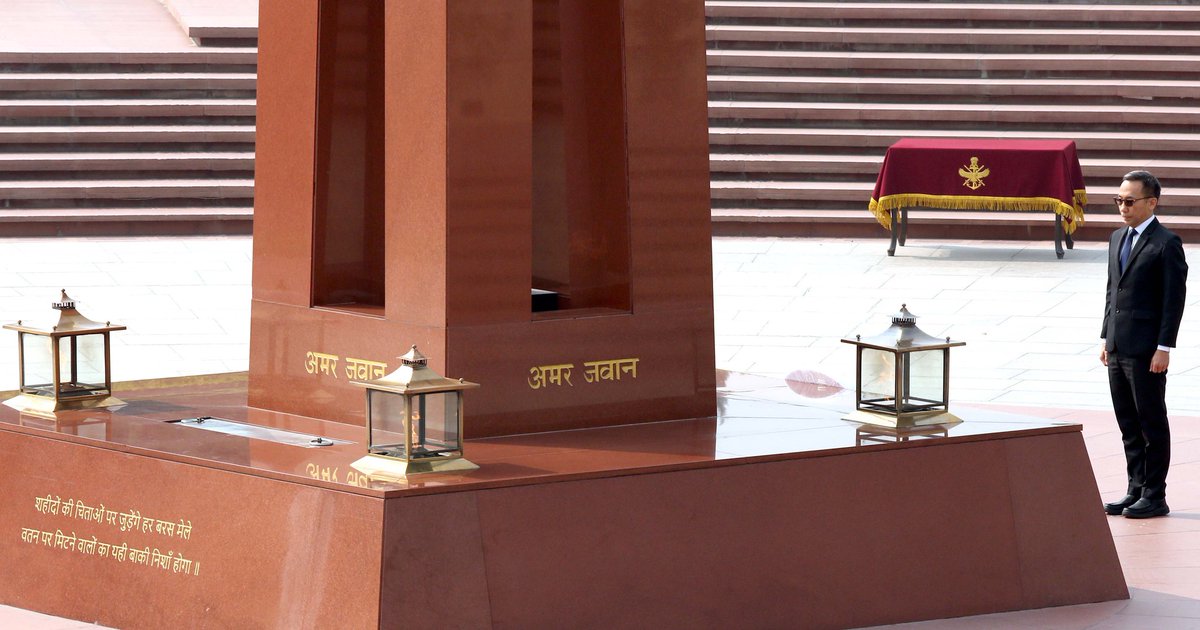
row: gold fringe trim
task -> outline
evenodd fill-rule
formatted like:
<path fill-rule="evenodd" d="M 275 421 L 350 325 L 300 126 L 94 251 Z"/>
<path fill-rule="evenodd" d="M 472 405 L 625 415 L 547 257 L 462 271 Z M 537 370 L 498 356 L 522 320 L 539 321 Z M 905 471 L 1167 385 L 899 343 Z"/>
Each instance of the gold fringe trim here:
<path fill-rule="evenodd" d="M 1048 211 L 1056 213 L 1066 219 L 1063 223 L 1065 232 L 1071 235 L 1084 220 L 1084 208 L 1087 203 L 1086 191 L 1082 189 L 1073 190 L 1073 204 L 1068 204 L 1058 199 L 1049 197 L 1003 197 L 983 196 L 937 195 L 914 193 L 887 195 L 878 200 L 871 198 L 868 209 L 885 229 L 891 230 L 891 211 L 904 208 L 921 207 L 950 210 L 1021 211 Z"/>

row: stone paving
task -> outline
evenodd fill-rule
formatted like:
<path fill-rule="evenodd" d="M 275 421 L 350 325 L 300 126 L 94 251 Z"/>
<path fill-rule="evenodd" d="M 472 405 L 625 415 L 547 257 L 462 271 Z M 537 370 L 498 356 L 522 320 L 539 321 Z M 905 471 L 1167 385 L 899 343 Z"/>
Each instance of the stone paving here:
<path fill-rule="evenodd" d="M 967 342 L 951 352 L 952 401 L 1104 409 L 1109 406 L 1105 375 L 1098 356 L 1106 255 L 1103 243 L 1080 243 L 1060 261 L 1047 244 L 1007 242 L 912 242 L 889 258 L 882 240 L 717 237 L 713 242 L 717 367 L 803 381 L 853 384 L 853 349 L 839 340 L 887 328 L 890 316 L 906 303 L 925 332 Z M 86 315 L 127 325 L 130 330 L 114 333 L 114 378 L 124 380 L 245 370 L 248 362 L 251 238 L 235 237 L 191 237 L 0 239 L 0 322 L 49 317 L 49 305 L 65 287 Z M 1200 416 L 1200 291 L 1193 290 L 1169 374 L 1168 399 L 1172 413 Z M 15 333 L 0 335 L 0 366 L 0 391 L 15 388 Z M 1190 258 L 1200 261 L 1199 246 L 1188 246 Z"/>
<path fill-rule="evenodd" d="M 1110 408 L 1105 370 L 1098 360 L 1106 275 L 1106 243 L 1079 243 L 1059 261 L 1048 243 L 980 241 L 910 242 L 888 258 L 883 240 L 764 238 L 716 238 L 713 243 L 717 365 L 730 370 L 808 380 L 831 378 L 844 386 L 854 387 L 854 349 L 839 340 L 856 334 L 871 335 L 886 328 L 903 303 L 918 317 L 917 325 L 928 333 L 966 342 L 965 346 L 951 350 L 951 400 L 1016 405 L 1042 405 L 1096 410 Z M 1200 416 L 1200 293 L 1190 291 L 1178 348 L 1172 353 L 1168 387 L 1168 407 L 1177 414 Z M 1190 259 L 1200 262 L 1200 246 L 1186 247 Z"/>
<path fill-rule="evenodd" d="M 113 379 L 119 381 L 247 370 L 248 361 L 251 252 L 251 238 L 243 237 L 77 238 L 0 239 L 0 321 L 8 323 L 21 319 L 42 322 L 55 316 L 50 306 L 64 288 L 78 303 L 78 309 L 89 318 L 126 325 L 129 330 L 112 333 Z M 0 330 L 0 391 L 17 387 L 16 333 Z"/>

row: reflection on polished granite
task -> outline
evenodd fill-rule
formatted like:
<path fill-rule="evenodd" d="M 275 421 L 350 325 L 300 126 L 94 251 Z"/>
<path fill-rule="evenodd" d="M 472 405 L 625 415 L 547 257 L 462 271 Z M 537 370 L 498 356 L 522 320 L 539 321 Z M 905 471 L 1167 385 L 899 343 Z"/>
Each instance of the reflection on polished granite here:
<path fill-rule="evenodd" d="M 997 437 L 1001 434 L 1034 429 L 1066 428 L 1074 425 L 967 405 L 952 405 L 952 411 L 966 421 L 947 426 L 936 425 L 937 431 L 925 431 L 929 427 L 895 433 L 869 425 L 840 419 L 854 408 L 854 390 L 838 389 L 831 394 L 827 389 L 806 397 L 798 392 L 807 390 L 781 379 L 732 372 L 718 371 L 718 383 L 722 386 L 719 392 L 715 458 L 720 459 L 767 456 L 873 446 L 887 442 L 881 439 L 861 443 L 863 431 L 877 436 L 887 433 L 903 439 L 889 440 L 893 443 L 939 438 Z"/>
<path fill-rule="evenodd" d="M 840 419 L 854 405 L 852 390 L 800 387 L 781 379 L 720 371 L 718 375 L 718 413 L 716 417 L 467 440 L 465 456 L 481 468 L 468 473 L 422 475 L 401 483 L 368 480 L 350 465 L 365 453 L 364 427 L 248 408 L 244 373 L 118 384 L 115 393 L 129 404 L 118 408 L 61 412 L 53 419 L 40 418 L 0 405 L 0 428 L 132 453 L 382 497 L 541 483 L 552 477 L 559 479 L 597 477 L 737 464 L 746 461 L 792 459 L 859 450 L 917 447 L 935 440 L 968 441 L 1006 437 L 1019 432 L 1056 433 L 1080 431 L 1080 426 L 963 405 L 952 407 L 964 422 L 898 433 Z M 210 431 L 198 431 L 170 421 L 207 416 L 339 440 L 336 444 L 315 448 Z"/>

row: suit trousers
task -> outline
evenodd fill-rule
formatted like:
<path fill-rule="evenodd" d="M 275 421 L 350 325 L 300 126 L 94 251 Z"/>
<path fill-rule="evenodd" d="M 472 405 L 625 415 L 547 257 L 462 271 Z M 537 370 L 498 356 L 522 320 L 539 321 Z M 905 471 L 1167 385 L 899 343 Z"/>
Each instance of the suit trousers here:
<path fill-rule="evenodd" d="M 1121 432 L 1127 464 L 1129 494 L 1153 500 L 1165 500 L 1166 478 L 1170 460 L 1170 433 L 1165 402 L 1166 373 L 1150 373 L 1151 356 L 1121 356 L 1111 352 L 1108 356 L 1108 372 L 1111 395 L 1115 414 Z"/>

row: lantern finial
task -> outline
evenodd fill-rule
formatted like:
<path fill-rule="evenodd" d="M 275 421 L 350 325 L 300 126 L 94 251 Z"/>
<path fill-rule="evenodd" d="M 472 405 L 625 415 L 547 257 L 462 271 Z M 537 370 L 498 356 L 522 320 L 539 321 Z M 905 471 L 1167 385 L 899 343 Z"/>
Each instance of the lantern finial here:
<path fill-rule="evenodd" d="M 61 298 L 57 301 L 52 303 L 52 308 L 59 310 L 71 310 L 75 309 L 76 304 L 74 300 L 70 298 L 64 289 L 61 289 Z"/>
<path fill-rule="evenodd" d="M 917 317 L 906 308 L 906 304 L 902 304 L 901 310 L 892 316 L 892 321 L 893 325 L 908 327 L 915 326 L 915 321 Z"/>
<path fill-rule="evenodd" d="M 423 367 L 428 365 L 428 358 L 420 352 L 414 343 L 410 348 L 409 352 L 399 357 L 402 365 L 412 367 L 421 366 Z"/>

